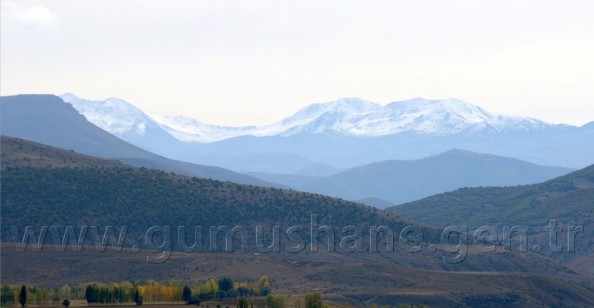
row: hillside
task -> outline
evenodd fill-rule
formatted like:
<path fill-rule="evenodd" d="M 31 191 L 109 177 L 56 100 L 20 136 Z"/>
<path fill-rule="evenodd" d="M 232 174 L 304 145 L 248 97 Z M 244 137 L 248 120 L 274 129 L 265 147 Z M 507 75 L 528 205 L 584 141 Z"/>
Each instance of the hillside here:
<path fill-rule="evenodd" d="M 149 152 L 126 142 L 109 133 L 89 122 L 71 106 L 55 95 L 17 95 L 0 97 L 1 117 L 0 121 L 1 129 L 3 135 L 25 139 L 94 156 L 120 160 L 124 160 L 129 164 L 141 167 L 154 168 L 188 175 L 247 184 L 266 186 L 280 186 L 218 167 L 213 167 L 193 164 L 172 160 Z M 161 147 L 167 148 L 173 145 L 162 142 Z"/>
<path fill-rule="evenodd" d="M 594 213 L 594 165 L 551 180 L 538 184 L 510 187 L 497 187 L 465 188 L 389 208 L 387 211 L 410 217 L 416 220 L 434 224 L 441 227 L 451 225 L 465 225 L 472 229 L 486 225 L 502 227 L 516 225 L 526 227 L 534 240 L 546 242 L 548 234 L 545 228 L 552 219 L 558 219 L 558 225 L 563 228 L 559 236 L 559 240 L 566 252 L 568 226 L 581 226 L 584 231 L 576 235 L 575 254 L 550 254 L 557 258 L 566 258 L 579 257 L 574 262 L 580 263 L 586 271 L 594 272 Z"/>
<path fill-rule="evenodd" d="M 74 168 L 97 167 L 124 167 L 120 161 L 104 159 L 77 153 L 72 150 L 66 150 L 18 138 L 0 135 L 0 156 L 1 168 L 12 167 L 10 168 L 21 167 L 51 167 L 55 168 L 68 167 Z"/>
<path fill-rule="evenodd" d="M 151 226 L 204 226 L 207 231 L 209 226 L 238 225 L 253 227 L 259 224 L 266 226 L 308 225 L 312 214 L 318 215 L 320 224 L 324 223 L 334 226 L 363 226 L 388 224 L 398 230 L 411 223 L 366 206 L 329 197 L 294 191 L 243 185 L 172 174 L 161 171 L 132 167 L 108 160 L 104 160 L 17 139 L 4 137 L 2 141 L 2 212 L 3 240 L 10 240 L 10 226 L 42 226 L 46 225 L 67 226 L 95 225 L 100 226 L 128 226 L 133 233 L 140 235 Z M 421 227 L 426 230 L 434 230 L 427 227 Z"/>
<path fill-rule="evenodd" d="M 282 184 L 299 190 L 318 193 L 350 200 L 358 200 L 372 198 L 383 200 L 396 204 L 407 202 L 463 187 L 496 186 L 507 186 L 536 183 L 569 173 L 573 169 L 558 167 L 542 166 L 515 159 L 493 155 L 475 153 L 461 150 L 451 150 L 441 154 L 417 160 L 392 160 L 374 163 L 350 169 L 328 177 L 320 178 L 304 177 L 292 175 L 272 175 L 252 173 L 256 177 Z"/>
<path fill-rule="evenodd" d="M 506 222 L 512 224 L 524 224 L 532 226 L 546 224 L 548 219 L 557 217 L 574 220 L 594 211 L 594 165 L 539 184 L 509 187 L 490 187 L 464 188 L 451 192 L 440 194 L 416 201 L 392 207 L 386 210 L 408 216 L 421 221 L 430 222 L 441 226 L 464 223 L 473 226 Z"/>

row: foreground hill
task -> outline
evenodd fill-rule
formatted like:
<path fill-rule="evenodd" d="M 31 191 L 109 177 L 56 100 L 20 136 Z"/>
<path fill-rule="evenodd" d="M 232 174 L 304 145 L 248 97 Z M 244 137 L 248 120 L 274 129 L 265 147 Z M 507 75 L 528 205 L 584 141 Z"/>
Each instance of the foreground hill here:
<path fill-rule="evenodd" d="M 10 226 L 75 226 L 127 226 L 138 235 L 154 225 L 163 226 L 204 226 L 205 230 L 210 226 L 230 226 L 239 225 L 253 227 L 260 223 L 264 226 L 279 225 L 308 225 L 312 214 L 318 215 L 321 223 L 338 227 L 349 226 L 389 225 L 399 230 L 412 223 L 356 203 L 314 194 L 271 188 L 257 187 L 177 175 L 160 171 L 133 167 L 109 160 L 95 158 L 14 138 L 2 137 L 2 212 L 3 240 L 10 240 Z"/>
<path fill-rule="evenodd" d="M 444 153 L 418 160 L 410 160 L 404 161 L 394 160 L 379 162 L 350 169 L 328 177 L 318 178 L 290 175 L 283 176 L 279 175 L 253 174 L 265 180 L 277 182 L 299 190 L 318 193 L 350 200 L 359 200 L 369 198 L 384 200 L 394 204 L 407 202 L 463 187 L 494 186 L 507 186 L 536 183 L 569 173 L 573 169 L 558 167 L 540 166 L 525 161 L 493 155 L 476 153 L 460 150 L 451 150 Z"/>
<path fill-rule="evenodd" d="M 278 186 L 255 178 L 218 167 L 203 166 L 172 160 L 152 153 L 130 144 L 118 138 L 89 122 L 71 106 L 55 95 L 17 95 L 0 97 L 1 118 L 0 122 L 2 134 L 14 137 L 22 138 L 66 149 L 89 155 L 120 160 L 132 165 L 169 171 L 188 175 L 262 186 Z M 165 148 L 172 146 L 172 144 L 164 142 L 160 145 Z"/>
<path fill-rule="evenodd" d="M 486 225 L 497 226 L 512 226 L 516 225 L 526 227 L 535 241 L 547 241 L 549 234 L 546 228 L 552 219 L 558 220 L 558 225 L 561 229 L 558 238 L 564 252 L 568 249 L 567 242 L 569 226 L 579 226 L 584 230 L 575 236 L 575 253 L 549 254 L 554 257 L 572 259 L 586 270 L 594 273 L 594 165 L 585 168 L 557 178 L 538 184 L 510 187 L 495 187 L 465 188 L 389 208 L 387 211 L 407 216 L 422 222 L 429 222 L 438 226 L 463 225 L 475 228 Z"/>

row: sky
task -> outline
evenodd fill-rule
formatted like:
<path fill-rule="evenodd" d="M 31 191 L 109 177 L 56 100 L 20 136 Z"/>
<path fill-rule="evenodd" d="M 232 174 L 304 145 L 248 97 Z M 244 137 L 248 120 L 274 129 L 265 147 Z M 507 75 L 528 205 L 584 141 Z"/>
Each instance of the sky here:
<path fill-rule="evenodd" d="M 25 93 L 72 93 L 87 99 L 123 98 L 147 112 L 191 117 L 207 123 L 233 126 L 270 124 L 294 113 L 305 105 L 348 97 L 358 97 L 383 104 L 415 97 L 435 99 L 453 97 L 478 105 L 492 113 L 533 117 L 553 123 L 581 125 L 594 120 L 594 1 L 453 0 L 449 1 L 166 1 L 83 1 L 75 0 L 23 1 L 1 0 L 0 93 L 6 95 Z"/>

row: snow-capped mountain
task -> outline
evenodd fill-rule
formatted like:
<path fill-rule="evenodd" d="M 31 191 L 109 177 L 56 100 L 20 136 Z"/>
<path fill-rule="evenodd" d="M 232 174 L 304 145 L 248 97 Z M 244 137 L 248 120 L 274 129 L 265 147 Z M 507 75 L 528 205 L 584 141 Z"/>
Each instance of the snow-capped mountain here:
<path fill-rule="evenodd" d="M 230 138 L 235 136 L 255 134 L 257 132 L 256 127 L 252 126 L 248 127 L 230 127 L 207 124 L 194 119 L 182 116 L 169 116 L 150 113 L 150 116 L 161 125 L 162 128 L 177 139 L 184 142 L 213 142 Z"/>
<path fill-rule="evenodd" d="M 432 135 L 452 135 L 468 129 L 475 131 L 487 130 L 496 131 L 521 130 L 537 130 L 551 125 L 542 121 L 534 119 L 493 115 L 477 106 L 457 99 L 431 100 L 419 98 L 394 102 L 385 106 L 358 98 L 345 98 L 330 102 L 309 105 L 281 121 L 270 125 L 237 127 L 230 127 L 206 124 L 197 120 L 181 116 L 167 116 L 155 114 L 148 115 L 132 105 L 120 99 L 112 98 L 102 101 L 92 101 L 81 99 L 71 94 L 66 94 L 61 97 L 72 105 L 90 121 L 100 127 L 118 136 L 133 135 L 142 136 L 148 126 L 161 129 L 181 141 L 209 143 L 241 136 L 289 136 L 301 133 L 321 134 L 325 133 L 358 136 L 383 136 L 409 132 Z"/>
<path fill-rule="evenodd" d="M 133 144 L 154 152 L 159 152 L 165 155 L 162 151 L 157 150 L 165 145 L 172 145 L 178 141 L 161 127 L 163 126 L 157 122 L 141 110 L 130 103 L 121 99 L 115 98 L 111 98 L 101 101 L 86 100 L 78 97 L 70 93 L 59 96 L 63 101 L 70 104 L 90 122 L 116 136 Z"/>
<path fill-rule="evenodd" d="M 190 142 L 213 142 L 240 136 L 272 136 L 276 135 L 287 136 L 302 132 L 321 133 L 328 131 L 342 131 L 348 133 L 347 129 L 363 117 L 381 109 L 381 105 L 359 99 L 346 98 L 327 103 L 313 104 L 302 109 L 295 114 L 275 124 L 259 126 L 231 127 L 206 124 L 197 120 L 181 116 L 166 116 L 154 114 L 149 115 L 167 131 L 181 141 Z"/>
<path fill-rule="evenodd" d="M 153 120 L 141 110 L 137 108 L 133 105 L 119 98 L 111 98 L 101 101 L 93 101 L 80 98 L 71 93 L 67 93 L 60 96 L 65 102 L 70 104 L 80 113 L 86 117 L 88 121 L 115 135 L 121 136 L 127 134 L 139 135 L 140 136 L 145 135 L 147 126 L 152 126 L 159 127 L 160 125 Z"/>
<path fill-rule="evenodd" d="M 328 134 L 342 134 L 356 136 L 384 136 L 408 132 L 432 135 L 452 135 L 466 130 L 479 131 L 487 129 L 491 131 L 528 130 L 538 130 L 552 125 L 537 119 L 494 115 L 477 106 L 456 99 L 430 100 L 419 98 L 394 102 L 384 106 L 357 98 L 344 98 L 332 102 L 313 104 L 303 108 L 295 114 L 275 124 L 261 126 L 229 127 L 210 125 L 189 118 L 151 115 L 166 131 L 180 140 L 187 142 L 213 142 L 240 136 L 289 136 L 301 133 Z"/>
<path fill-rule="evenodd" d="M 167 116 L 147 113 L 122 100 L 113 98 L 102 101 L 92 101 L 81 99 L 69 93 L 61 97 L 94 124 L 126 141 L 153 152 L 170 158 L 202 164 L 219 166 L 237 171 L 291 173 L 312 164 L 323 163 L 339 169 L 390 159 L 415 159 L 437 154 L 455 148 L 517 158 L 540 164 L 580 168 L 592 163 L 594 155 L 593 125 L 575 126 L 551 124 L 532 118 L 495 115 L 475 105 L 456 99 L 431 100 L 420 98 L 393 102 L 384 106 L 358 98 L 345 98 L 334 101 L 309 105 L 283 120 L 269 125 L 234 127 L 212 125 L 182 116 Z"/>

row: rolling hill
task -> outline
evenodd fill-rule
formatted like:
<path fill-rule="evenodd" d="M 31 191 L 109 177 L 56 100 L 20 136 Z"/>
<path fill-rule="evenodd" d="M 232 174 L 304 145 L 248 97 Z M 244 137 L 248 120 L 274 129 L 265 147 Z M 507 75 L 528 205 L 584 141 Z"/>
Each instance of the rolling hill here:
<path fill-rule="evenodd" d="M 432 223 L 441 226 L 464 223 L 470 226 L 477 226 L 496 223 L 523 224 L 530 226 L 543 225 L 547 223 L 549 219 L 557 217 L 571 220 L 575 220 L 594 211 L 594 165 L 545 182 L 537 184 L 509 187 L 488 187 L 464 188 L 392 207 L 388 211 L 405 215 L 418 220 Z"/>
<path fill-rule="evenodd" d="M 548 256 L 566 261 L 570 260 L 586 271 L 594 273 L 594 165 L 545 182 L 537 184 L 509 187 L 492 187 L 464 188 L 389 208 L 386 211 L 410 217 L 413 219 L 443 227 L 450 225 L 468 226 L 471 230 L 483 226 L 493 226 L 500 231 L 503 226 L 518 226 L 526 229 L 530 242 L 548 243 L 550 232 L 551 220 L 557 220 L 559 245 L 563 253 L 557 253 L 555 248 L 541 248 Z M 570 236 L 579 226 L 579 230 L 575 235 L 575 252 L 568 253 Z"/>
<path fill-rule="evenodd" d="M 349 200 L 374 199 L 384 200 L 388 203 L 397 204 L 411 201 L 463 187 L 496 186 L 507 186 L 536 183 L 569 173 L 573 169 L 558 167 L 541 166 L 515 159 L 460 150 L 451 150 L 444 153 L 418 160 L 402 161 L 393 160 L 374 163 L 350 169 L 328 177 L 311 177 L 292 175 L 276 175 L 252 173 L 256 177 L 288 186 L 299 190 L 324 194 Z"/>

